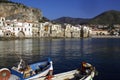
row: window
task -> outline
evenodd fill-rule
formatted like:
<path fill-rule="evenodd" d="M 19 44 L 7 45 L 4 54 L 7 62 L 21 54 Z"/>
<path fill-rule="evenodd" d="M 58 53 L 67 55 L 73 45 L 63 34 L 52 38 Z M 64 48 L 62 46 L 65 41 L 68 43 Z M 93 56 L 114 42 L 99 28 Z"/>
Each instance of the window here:
<path fill-rule="evenodd" d="M 4 19 L 1 20 L 4 21 Z"/>
<path fill-rule="evenodd" d="M 29 30 L 30 32 L 30 27 Z"/>
<path fill-rule="evenodd" d="M 20 28 L 17 29 L 20 30 Z"/>

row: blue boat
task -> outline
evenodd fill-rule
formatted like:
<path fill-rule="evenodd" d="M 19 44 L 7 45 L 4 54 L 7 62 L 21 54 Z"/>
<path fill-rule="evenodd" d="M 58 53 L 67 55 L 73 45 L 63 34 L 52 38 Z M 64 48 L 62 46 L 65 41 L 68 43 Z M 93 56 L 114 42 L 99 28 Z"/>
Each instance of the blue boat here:
<path fill-rule="evenodd" d="M 23 60 L 21 58 L 20 62 L 16 68 L 15 66 L 10 69 L 6 68 L 4 68 L 0 69 L 0 80 L 34 80 L 39 78 L 44 77 L 50 73 L 54 72 L 53 71 L 53 65 L 51 60 L 49 59 L 45 61 L 41 62 L 34 63 L 29 65 L 25 65 Z"/>

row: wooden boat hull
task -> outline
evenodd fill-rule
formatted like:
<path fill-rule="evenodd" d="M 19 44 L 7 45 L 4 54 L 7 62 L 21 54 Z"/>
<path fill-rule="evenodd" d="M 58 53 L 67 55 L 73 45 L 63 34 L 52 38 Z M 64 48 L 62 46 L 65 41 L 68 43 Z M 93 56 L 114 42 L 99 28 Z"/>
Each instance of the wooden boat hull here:
<path fill-rule="evenodd" d="M 10 80 L 35 80 L 41 78 L 39 77 L 44 77 L 49 73 L 50 69 L 51 68 L 48 69 L 43 72 L 41 72 L 41 73 L 29 78 L 25 79 L 21 79 L 17 76 L 13 74 L 11 76 L 9 79 Z"/>
<path fill-rule="evenodd" d="M 52 77 L 51 80 L 93 80 L 94 77 L 96 73 L 96 71 L 95 67 L 92 66 L 92 67 L 89 72 L 90 73 L 84 74 L 82 74 L 81 70 L 78 69 L 70 71 L 57 74 Z M 45 80 L 45 77 L 37 79 L 38 80 Z"/>
<path fill-rule="evenodd" d="M 25 77 L 25 72 L 22 73 L 20 71 L 18 71 L 16 67 L 13 67 L 14 68 L 8 69 L 8 68 L 3 68 L 3 69 L 0 69 L 0 70 L 3 70 L 1 71 L 2 75 L 4 75 L 4 73 L 2 73 L 3 71 L 6 71 L 7 74 L 9 71 L 10 75 L 5 77 L 8 78 L 7 80 L 35 80 L 41 77 L 45 77 L 49 73 L 49 71 L 53 71 L 53 64 L 52 64 L 52 61 L 50 59 L 48 61 L 44 61 L 44 62 L 38 62 L 38 63 L 34 63 L 34 64 L 29 65 L 30 68 L 31 68 L 31 70 L 38 70 L 38 65 L 40 70 L 42 71 L 40 71 L 39 72 L 37 71 L 37 73 L 31 75 L 29 72 L 30 76 L 29 77 Z M 43 67 L 42 70 L 40 69 L 40 67 Z M 3 78 L 3 76 L 0 75 L 0 77 L 2 77 Z M 43 66 L 44 66 L 44 67 Z M 33 71 L 32 71 L 33 72 Z M 35 71 L 34 71 L 35 72 Z M 9 77 L 9 78 L 8 77 Z"/>
<path fill-rule="evenodd" d="M 84 74 L 83 77 L 81 79 L 78 77 L 79 78 L 76 77 L 75 79 L 75 75 L 80 75 L 77 73 L 80 73 L 76 70 L 72 70 L 72 71 L 65 72 L 63 73 L 57 74 L 51 79 L 53 80 L 92 80 L 93 79 L 95 75 L 95 71 L 92 71 L 91 74 L 85 76 Z"/>

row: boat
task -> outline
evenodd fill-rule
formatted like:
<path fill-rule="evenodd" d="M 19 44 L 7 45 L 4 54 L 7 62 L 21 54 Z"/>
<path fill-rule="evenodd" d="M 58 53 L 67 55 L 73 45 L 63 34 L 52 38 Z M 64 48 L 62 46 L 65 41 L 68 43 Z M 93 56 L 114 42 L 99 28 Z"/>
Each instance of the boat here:
<path fill-rule="evenodd" d="M 80 68 L 73 70 L 61 73 L 59 73 L 52 76 L 54 77 L 49 77 L 49 76 L 38 79 L 39 80 L 46 80 L 47 77 L 47 80 L 93 80 L 94 76 L 96 75 L 96 71 L 95 67 L 90 64 L 91 63 L 82 62 L 82 64 Z M 49 79 L 50 78 L 52 79 Z"/>
<path fill-rule="evenodd" d="M 21 59 L 20 62 L 17 67 L 15 66 L 9 69 L 8 68 L 4 68 L 0 69 L 0 80 L 35 80 L 41 77 L 43 77 L 47 75 L 51 72 L 52 74 L 53 69 L 53 65 L 51 59 L 49 58 L 48 60 L 41 62 L 34 63 L 29 65 L 25 65 L 24 61 Z"/>

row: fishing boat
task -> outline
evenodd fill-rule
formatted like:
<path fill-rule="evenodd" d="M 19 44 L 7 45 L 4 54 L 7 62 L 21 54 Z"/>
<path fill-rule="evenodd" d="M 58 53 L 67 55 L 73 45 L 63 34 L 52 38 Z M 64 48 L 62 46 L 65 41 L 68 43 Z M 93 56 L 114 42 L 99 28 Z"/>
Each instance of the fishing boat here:
<path fill-rule="evenodd" d="M 52 77 L 47 76 L 47 78 L 46 76 L 47 80 L 93 80 L 94 77 L 96 73 L 95 67 L 93 67 L 90 63 L 82 62 L 82 64 L 80 68 L 73 70 L 61 73 L 56 74 Z M 37 79 L 40 80 L 45 80 L 44 76 L 43 78 Z M 50 78 L 52 79 L 49 79 Z"/>
<path fill-rule="evenodd" d="M 29 65 L 25 65 L 23 60 L 21 58 L 20 62 L 16 68 L 15 66 L 10 69 L 6 68 L 4 68 L 0 69 L 0 80 L 35 80 L 41 77 L 43 77 L 47 75 L 49 75 L 47 74 L 53 71 L 53 65 L 51 60 L 49 59 L 45 61 L 41 62 L 34 63 Z"/>

